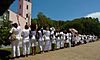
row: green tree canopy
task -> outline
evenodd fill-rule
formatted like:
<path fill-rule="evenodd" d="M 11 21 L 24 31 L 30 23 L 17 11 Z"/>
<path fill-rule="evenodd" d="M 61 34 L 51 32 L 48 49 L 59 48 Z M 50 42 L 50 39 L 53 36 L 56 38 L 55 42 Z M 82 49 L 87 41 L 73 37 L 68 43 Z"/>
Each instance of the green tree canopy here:
<path fill-rule="evenodd" d="M 3 20 L 2 23 L 2 25 L 0 29 L 0 45 L 3 45 L 1 44 L 5 45 L 9 45 L 10 43 L 9 39 L 8 39 L 10 28 L 11 30 L 11 21 L 7 20 Z"/>
<path fill-rule="evenodd" d="M 52 27 L 53 25 L 53 27 L 65 30 L 68 30 L 70 28 L 75 28 L 77 30 L 79 30 L 77 31 L 81 34 L 94 34 L 100 37 L 100 23 L 98 19 L 98 18 L 84 17 L 71 20 L 65 20 L 67 21 L 61 20 L 53 20 L 44 15 L 42 12 L 39 12 L 37 16 L 37 18 L 33 19 L 32 18 L 32 22 L 37 22 L 38 26 L 47 26 Z"/>

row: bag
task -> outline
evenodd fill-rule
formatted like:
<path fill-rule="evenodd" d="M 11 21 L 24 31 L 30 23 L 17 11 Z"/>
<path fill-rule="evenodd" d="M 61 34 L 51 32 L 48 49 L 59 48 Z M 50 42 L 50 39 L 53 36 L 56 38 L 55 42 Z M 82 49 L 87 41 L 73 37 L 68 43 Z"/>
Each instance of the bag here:
<path fill-rule="evenodd" d="M 14 29 L 11 35 L 11 41 L 15 41 L 16 39 L 16 33 L 14 31 Z"/>

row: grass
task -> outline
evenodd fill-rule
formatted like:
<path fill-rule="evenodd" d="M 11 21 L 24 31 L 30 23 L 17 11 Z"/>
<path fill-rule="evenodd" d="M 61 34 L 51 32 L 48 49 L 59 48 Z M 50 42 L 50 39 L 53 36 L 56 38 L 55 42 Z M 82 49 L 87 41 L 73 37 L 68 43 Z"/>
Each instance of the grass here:
<path fill-rule="evenodd" d="M 11 58 L 12 56 L 12 48 L 0 48 L 0 60 L 2 58 Z M 40 50 L 38 45 L 36 48 L 36 53 L 39 53 Z M 20 50 L 21 56 L 22 54 L 22 48 L 21 46 Z M 30 53 L 32 53 L 32 48 L 30 48 Z M 4 56 L 5 56 L 6 57 L 4 57 Z"/>
<path fill-rule="evenodd" d="M 12 48 L 0 48 L 0 60 L 5 59 L 6 60 L 10 58 L 12 58 Z M 38 54 L 40 51 L 40 49 L 38 45 L 36 48 L 36 53 Z M 22 54 L 22 48 L 21 46 L 20 50 L 21 56 Z M 32 53 L 32 48 L 30 48 L 30 53 Z M 56 45 L 55 46 L 56 48 Z"/>

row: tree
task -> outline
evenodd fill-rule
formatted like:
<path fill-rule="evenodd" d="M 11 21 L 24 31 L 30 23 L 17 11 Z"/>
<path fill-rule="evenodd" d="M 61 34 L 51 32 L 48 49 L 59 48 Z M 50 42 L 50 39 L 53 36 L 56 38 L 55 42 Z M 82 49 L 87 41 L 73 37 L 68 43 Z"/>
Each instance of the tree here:
<path fill-rule="evenodd" d="M 94 34 L 98 36 L 99 38 L 100 36 L 100 31 L 99 33 L 100 29 L 100 23 L 98 19 L 99 18 L 94 18 L 88 17 L 86 18 L 84 17 L 71 20 L 64 21 L 62 20 L 53 20 L 44 15 L 42 12 L 39 12 L 36 19 L 32 19 L 35 21 L 33 22 L 37 21 L 38 25 L 42 27 L 45 26 L 47 26 L 52 27 L 52 26 L 58 29 L 68 30 L 70 28 L 76 28 L 74 29 L 79 30 L 77 31 L 81 34 L 89 34 L 93 35 Z"/>
<path fill-rule="evenodd" d="M 0 45 L 3 45 L 1 44 L 5 45 L 9 45 L 10 43 L 9 39 L 8 41 L 9 32 L 11 28 L 11 21 L 7 20 L 3 20 L 2 23 L 2 25 L 0 29 Z"/>

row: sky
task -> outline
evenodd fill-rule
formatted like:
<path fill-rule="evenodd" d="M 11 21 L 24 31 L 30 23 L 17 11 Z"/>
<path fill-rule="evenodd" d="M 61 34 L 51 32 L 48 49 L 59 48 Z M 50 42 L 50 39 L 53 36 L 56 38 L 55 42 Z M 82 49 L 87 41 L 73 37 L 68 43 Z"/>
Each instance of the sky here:
<path fill-rule="evenodd" d="M 99 18 L 100 19 L 99 15 L 100 17 L 100 0 L 32 0 L 32 18 L 36 18 L 38 13 L 39 12 L 43 12 L 43 14 L 50 18 L 54 20 L 71 20 L 76 18 L 87 17 L 92 17 L 90 16 L 97 18 Z M 17 8 L 18 2 L 17 0 L 11 5 L 10 9 L 17 12 Z"/>

